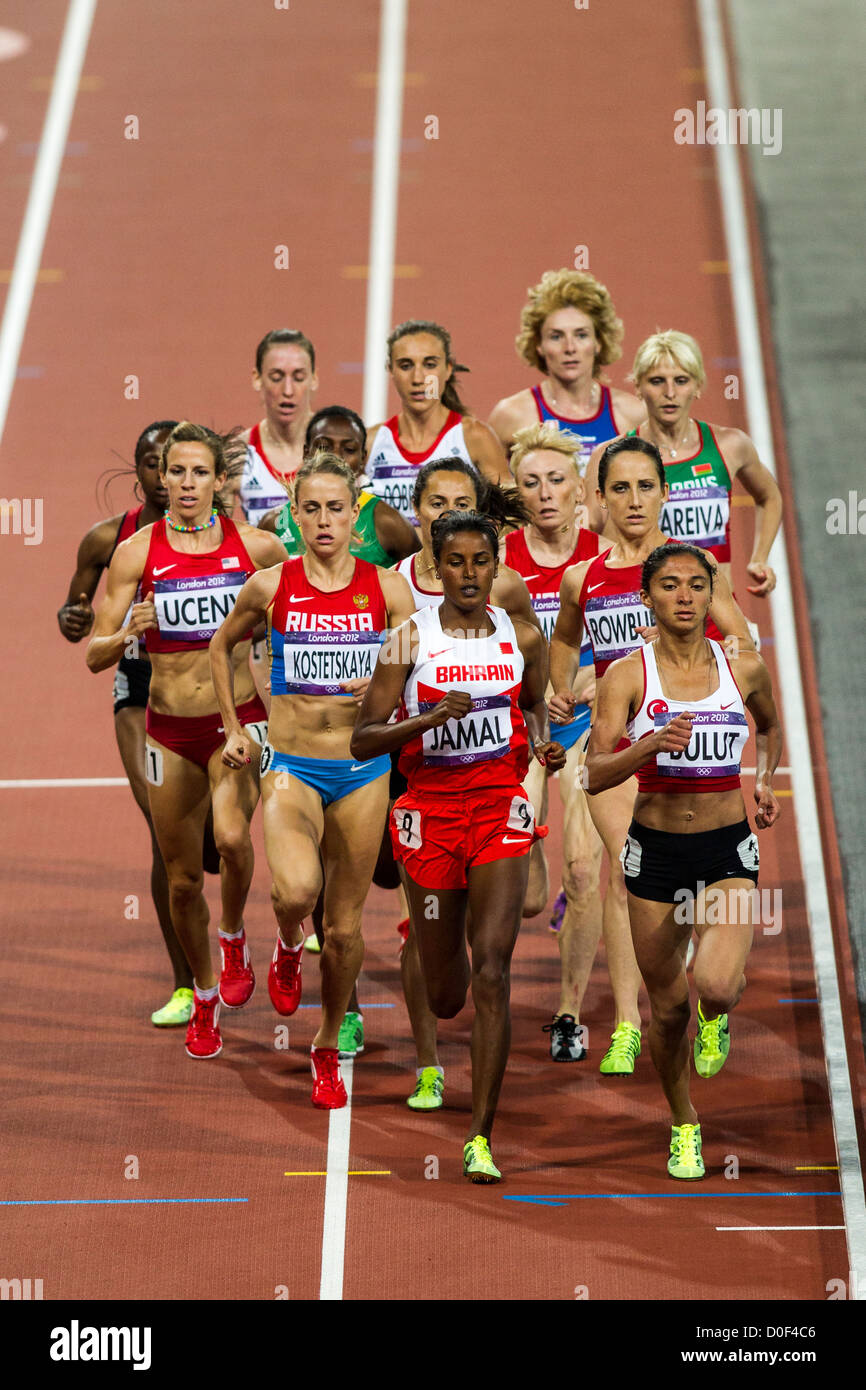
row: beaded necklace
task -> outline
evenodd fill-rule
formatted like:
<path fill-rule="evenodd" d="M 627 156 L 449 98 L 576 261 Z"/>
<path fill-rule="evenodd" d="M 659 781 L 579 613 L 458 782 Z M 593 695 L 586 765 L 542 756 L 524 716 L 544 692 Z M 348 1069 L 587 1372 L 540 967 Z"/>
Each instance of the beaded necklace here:
<path fill-rule="evenodd" d="M 212 528 L 215 524 L 218 513 L 214 507 L 209 521 L 205 523 L 196 525 L 185 525 L 174 521 L 171 516 L 170 510 L 166 510 L 164 516 L 166 523 L 172 530 L 182 533 L 189 533 L 200 532 Z"/>

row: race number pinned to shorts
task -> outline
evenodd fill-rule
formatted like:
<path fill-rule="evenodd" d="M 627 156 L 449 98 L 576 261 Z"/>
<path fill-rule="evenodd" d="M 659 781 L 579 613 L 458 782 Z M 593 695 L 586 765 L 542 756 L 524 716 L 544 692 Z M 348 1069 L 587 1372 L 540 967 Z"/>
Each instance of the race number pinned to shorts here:
<path fill-rule="evenodd" d="M 266 721 L 250 722 L 244 726 L 244 732 L 264 748 L 266 746 L 268 725 Z"/>
<path fill-rule="evenodd" d="M 754 833 L 737 844 L 737 853 L 740 861 L 747 870 L 754 871 L 759 870 L 759 849 L 757 837 Z"/>
<path fill-rule="evenodd" d="M 422 843 L 420 823 L 422 814 L 417 810 L 409 810 L 395 807 L 393 812 L 395 824 L 398 832 L 398 839 L 400 844 L 409 849 L 418 849 Z"/>
<path fill-rule="evenodd" d="M 164 774 L 163 754 L 161 749 L 146 743 L 145 748 L 145 759 L 146 781 L 151 785 L 158 787 L 163 786 Z"/>
<path fill-rule="evenodd" d="M 269 742 L 264 741 L 262 749 L 260 767 L 260 772 L 262 776 L 266 774 L 270 768 L 274 757 L 274 748 Z"/>
<path fill-rule="evenodd" d="M 637 877 L 640 872 L 642 853 L 642 848 L 639 842 L 631 836 L 626 835 L 624 844 L 619 857 L 625 876 L 630 877 Z"/>
<path fill-rule="evenodd" d="M 529 834 L 533 833 L 535 822 L 534 810 L 531 803 L 526 797 L 516 796 L 512 798 L 507 824 L 507 828 Z"/>

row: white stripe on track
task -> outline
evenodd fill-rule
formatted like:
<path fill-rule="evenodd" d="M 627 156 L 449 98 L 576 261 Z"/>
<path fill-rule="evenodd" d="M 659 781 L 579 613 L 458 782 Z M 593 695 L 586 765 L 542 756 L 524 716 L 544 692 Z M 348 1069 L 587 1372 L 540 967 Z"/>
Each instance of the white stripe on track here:
<path fill-rule="evenodd" d="M 70 0 L 47 112 L 0 331 L 0 442 L 3 436 L 8 410 L 56 189 L 97 0 Z"/>
<path fill-rule="evenodd" d="M 19 789 L 75 787 L 79 788 L 98 787 L 129 787 L 128 778 L 122 778 L 72 778 L 0 780 L 0 789 Z"/>
<path fill-rule="evenodd" d="M 746 1226 L 736 1227 L 718 1226 L 714 1229 L 721 1231 L 746 1232 L 753 1231 L 806 1231 L 829 1230 L 845 1230 L 845 1225 L 795 1225 L 790 1226 Z"/>
<path fill-rule="evenodd" d="M 346 1220 L 350 1142 L 353 1059 L 341 1061 L 340 1066 L 348 1098 L 346 1106 L 330 1112 L 329 1123 L 320 1286 L 319 1300 L 341 1301 L 343 1296 Z"/>
<path fill-rule="evenodd" d="M 377 100 L 370 226 L 364 365 L 363 417 L 368 426 L 385 418 L 387 399 L 387 376 L 384 364 L 386 340 L 392 326 L 393 279 L 396 236 L 408 0 L 381 0 Z"/>
<path fill-rule="evenodd" d="M 783 531 L 774 544 L 774 567 L 778 582 L 770 600 L 777 639 L 774 650 L 779 672 L 790 761 L 796 825 L 819 998 L 826 1061 L 851 1268 L 862 1276 L 854 1284 L 866 1291 L 866 1205 L 846 1047 L 826 879 L 797 646 L 789 567 Z M 736 147 L 717 144 L 715 151 L 736 321 L 741 368 L 745 386 L 748 428 L 765 465 L 775 474 L 770 413 L 757 312 L 744 199 Z M 709 105 L 726 111 L 732 108 L 718 0 L 697 0 Z"/>

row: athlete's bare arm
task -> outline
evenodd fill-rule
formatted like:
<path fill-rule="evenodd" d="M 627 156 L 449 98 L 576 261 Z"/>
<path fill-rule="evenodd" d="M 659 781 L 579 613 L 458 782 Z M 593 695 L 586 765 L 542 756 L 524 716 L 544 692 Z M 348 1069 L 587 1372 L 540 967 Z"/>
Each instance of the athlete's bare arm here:
<path fill-rule="evenodd" d="M 257 572 L 244 583 L 233 608 L 214 635 L 209 644 L 209 654 L 213 686 L 219 705 L 227 738 L 222 760 L 229 766 L 239 766 L 249 761 L 249 741 L 244 736 L 237 715 L 234 696 L 234 671 L 231 655 L 235 647 L 244 640 L 249 632 L 266 619 L 268 609 L 276 594 L 282 572 L 282 563 Z M 240 744 L 245 744 L 245 751 L 241 753 Z M 250 554 L 250 548 L 245 537 L 245 544 Z"/>
<path fill-rule="evenodd" d="M 500 562 L 497 574 L 492 586 L 490 600 L 496 606 L 503 608 L 512 620 L 521 619 L 532 625 L 541 633 L 541 627 L 532 607 L 531 598 L 526 584 L 519 572 Z"/>
<path fill-rule="evenodd" d="M 525 718 L 534 755 L 542 766 L 548 767 L 550 771 L 557 771 L 565 765 L 567 753 L 557 742 L 552 742 L 547 709 L 544 697 L 548 679 L 547 645 L 540 630 L 519 618 L 514 624 L 517 641 L 524 659 L 524 670 L 518 702 Z"/>
<path fill-rule="evenodd" d="M 383 646 L 366 691 L 351 738 L 350 751 L 354 758 L 365 760 L 398 749 L 413 738 L 453 717 L 459 718 L 471 709 L 471 697 L 463 692 L 452 691 L 429 712 L 392 724 L 388 722 L 399 702 L 408 676 L 417 657 L 418 639 L 416 625 L 407 621 L 393 631 Z"/>
<path fill-rule="evenodd" d="M 592 726 L 585 763 L 588 793 L 592 795 L 621 784 L 634 775 L 639 768 L 663 751 L 683 751 L 689 745 L 693 715 L 684 711 L 662 728 L 617 753 L 615 748 L 625 735 L 626 725 L 638 707 L 643 691 L 643 665 L 640 652 L 636 651 L 612 663 L 599 683 Z"/>
<path fill-rule="evenodd" d="M 752 440 L 743 431 L 733 428 L 712 426 L 730 476 L 737 479 L 754 500 L 756 513 L 752 553 L 746 568 L 748 573 L 756 582 L 748 586 L 748 592 L 764 598 L 775 588 L 776 581 L 774 572 L 767 563 L 771 548 L 781 525 L 782 513 L 782 494 L 774 477 L 760 460 Z"/>
<path fill-rule="evenodd" d="M 630 393 L 617 388 L 611 388 L 610 392 L 613 418 L 616 426 L 620 433 L 626 433 L 631 429 L 640 425 L 647 417 L 646 407 L 637 397 Z"/>
<path fill-rule="evenodd" d="M 403 575 L 394 570 L 387 570 L 379 568 L 379 580 L 386 607 L 389 627 L 393 629 L 403 624 L 416 610 L 410 586 Z"/>
<path fill-rule="evenodd" d="M 244 521 L 235 522 L 244 547 L 258 569 L 268 568 L 280 564 L 286 560 L 285 546 L 274 535 Z"/>
<path fill-rule="evenodd" d="M 383 500 L 378 500 L 374 510 L 374 523 L 376 535 L 380 546 L 396 563 L 421 549 L 421 542 L 417 529 L 404 519 L 396 509 Z"/>
<path fill-rule="evenodd" d="M 488 423 L 496 434 L 504 449 L 505 453 L 509 454 L 513 445 L 514 434 L 520 429 L 538 423 L 538 413 L 530 389 L 524 389 L 511 396 L 502 399 L 496 404 L 491 412 Z"/>
<path fill-rule="evenodd" d="M 123 655 L 138 656 L 138 639 L 142 633 L 158 626 L 152 592 L 144 597 L 144 601 L 134 604 L 128 622 L 124 625 L 124 618 L 132 603 L 145 566 L 152 527 L 147 526 L 119 545 L 108 569 L 106 595 L 97 615 L 93 633 L 86 652 L 87 667 L 95 673 L 115 666 Z"/>
<path fill-rule="evenodd" d="M 586 560 L 569 567 L 565 572 L 560 588 L 560 609 L 550 644 L 550 679 L 554 693 L 549 703 L 549 711 L 555 722 L 566 723 L 572 719 L 574 706 L 580 700 L 573 688 L 579 665 L 580 650 L 583 634 L 583 617 L 578 600 L 590 561 Z"/>
<path fill-rule="evenodd" d="M 485 477 L 506 489 L 513 489 L 514 483 L 508 468 L 504 451 L 498 437 L 488 424 L 471 417 L 464 417 L 462 422 L 465 442 L 470 457 Z"/>
<path fill-rule="evenodd" d="M 272 509 L 263 516 L 258 523 L 258 528 L 272 534 L 276 534 L 276 526 L 277 520 L 283 509 L 283 504 Z"/>
<path fill-rule="evenodd" d="M 725 638 L 737 638 L 736 650 L 755 651 L 755 645 L 748 627 L 747 621 L 733 595 L 730 584 L 714 557 L 708 551 L 702 551 L 714 569 L 713 593 L 709 611 L 709 615 Z"/>
<path fill-rule="evenodd" d="M 745 703 L 754 720 L 756 728 L 756 775 L 754 795 L 757 806 L 755 821 L 757 828 L 768 828 L 778 819 L 780 808 L 772 790 L 772 778 L 781 757 L 783 735 L 768 670 L 763 660 L 757 653 L 748 652 L 731 662 L 737 685 L 743 693 Z"/>
<path fill-rule="evenodd" d="M 90 633 L 95 615 L 91 605 L 100 577 L 108 562 L 109 556 L 123 518 L 122 515 L 97 523 L 86 534 L 79 545 L 75 574 L 70 582 L 67 599 L 57 613 L 60 631 L 69 642 L 77 643 Z"/>

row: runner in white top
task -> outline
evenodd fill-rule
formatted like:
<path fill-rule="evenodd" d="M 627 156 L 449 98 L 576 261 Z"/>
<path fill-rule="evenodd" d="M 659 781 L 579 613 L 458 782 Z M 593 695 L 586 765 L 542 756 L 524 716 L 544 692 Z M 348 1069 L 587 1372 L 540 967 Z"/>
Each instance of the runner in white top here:
<path fill-rule="evenodd" d="M 253 387 L 262 397 L 266 415 L 242 436 L 247 446 L 247 458 L 240 490 L 240 499 L 247 520 L 255 526 L 275 506 L 285 504 L 288 486 L 303 461 L 305 433 L 312 413 L 311 398 L 318 385 L 315 369 L 315 349 L 309 339 L 299 330 L 280 329 L 269 332 L 257 347 Z"/>
<path fill-rule="evenodd" d="M 493 430 L 469 414 L 456 389 L 454 372 L 466 370 L 455 361 L 448 332 L 435 322 L 414 319 L 398 325 L 389 336 L 387 365 L 402 406 L 399 413 L 370 430 L 366 472 L 371 490 L 393 506 L 407 520 L 414 521 L 412 498 L 415 474 L 430 458 L 451 456 L 472 464 L 487 478 L 504 486 L 510 485 L 504 453 Z"/>

